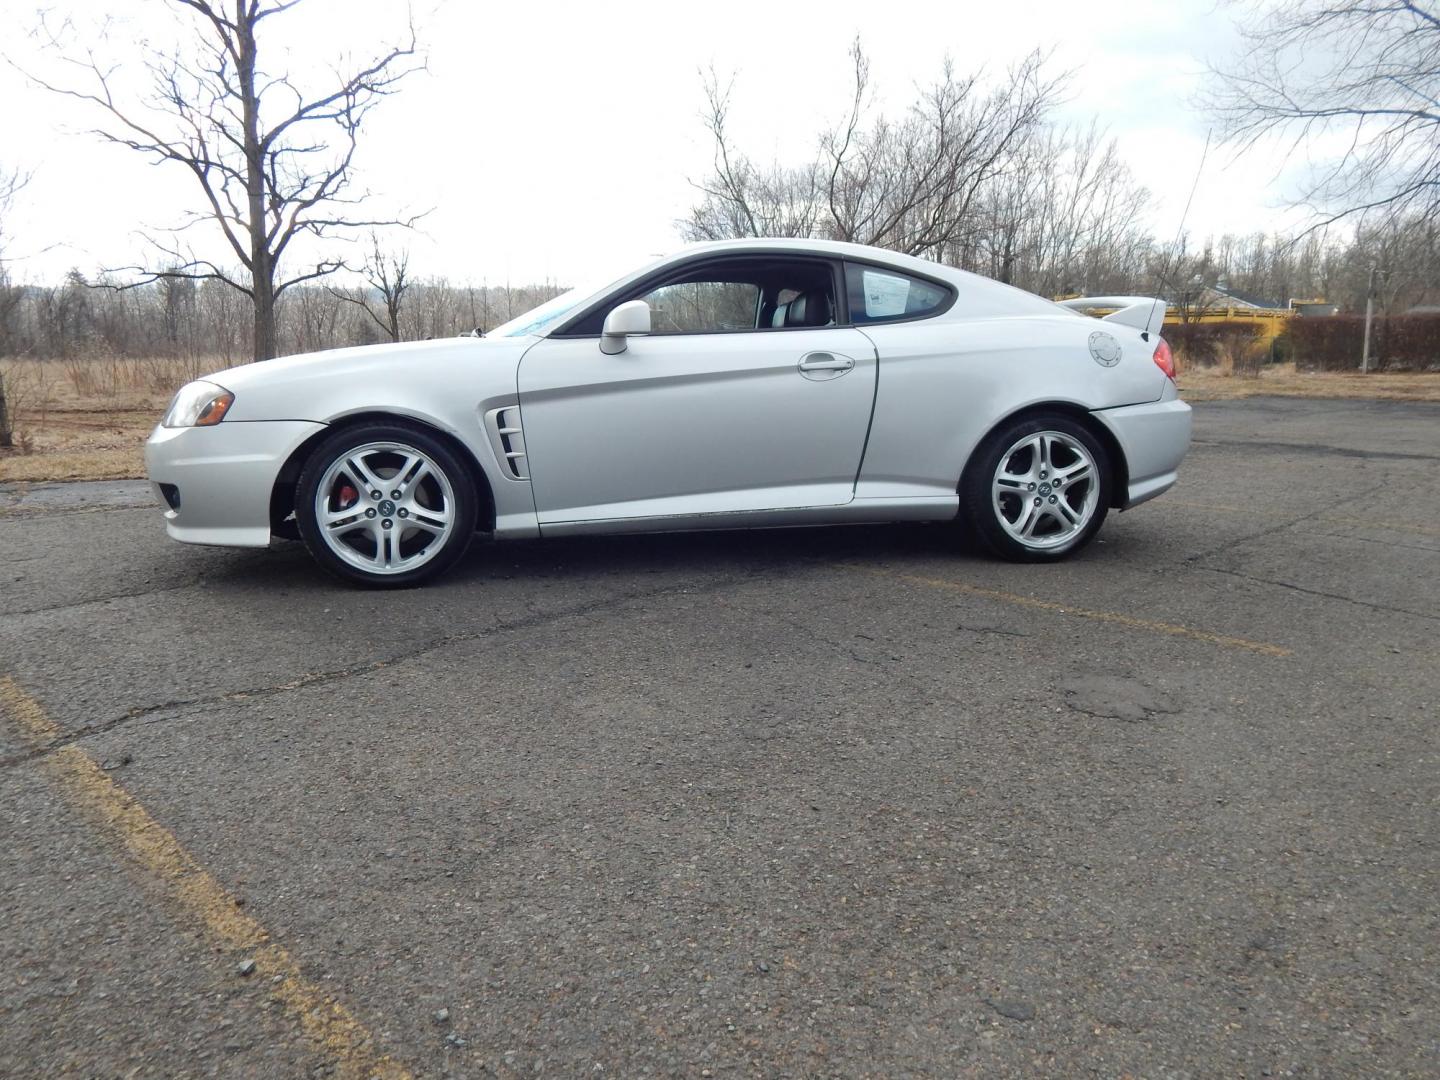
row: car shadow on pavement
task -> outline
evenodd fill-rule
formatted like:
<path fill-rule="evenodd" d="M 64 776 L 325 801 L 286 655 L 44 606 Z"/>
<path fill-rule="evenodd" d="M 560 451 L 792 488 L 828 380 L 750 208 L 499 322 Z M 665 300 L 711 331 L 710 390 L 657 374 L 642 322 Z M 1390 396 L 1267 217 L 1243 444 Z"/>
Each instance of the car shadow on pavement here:
<path fill-rule="evenodd" d="M 1000 561 L 973 546 L 951 525 L 928 523 L 662 533 L 502 541 L 478 535 L 464 558 L 441 578 L 421 588 L 440 589 L 483 585 L 487 582 L 514 579 L 583 580 L 679 572 L 712 575 L 848 562 L 900 564 L 944 560 L 960 568 L 977 564 L 1002 565 Z M 302 543 L 278 540 L 267 550 L 212 551 L 202 578 L 209 582 L 272 590 L 368 591 L 333 579 L 311 560 Z M 1114 530 L 1071 558 L 1065 564 L 1108 562 L 1139 546 Z"/>

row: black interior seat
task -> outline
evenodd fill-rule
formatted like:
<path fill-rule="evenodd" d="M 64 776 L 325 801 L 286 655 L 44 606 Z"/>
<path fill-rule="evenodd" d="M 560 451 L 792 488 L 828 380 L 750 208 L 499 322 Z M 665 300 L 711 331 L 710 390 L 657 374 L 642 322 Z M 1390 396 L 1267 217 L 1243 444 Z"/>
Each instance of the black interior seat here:
<path fill-rule="evenodd" d="M 786 304 L 778 305 L 769 323 L 773 327 L 822 327 L 832 324 L 831 304 L 827 293 L 819 291 L 800 294 Z"/>
<path fill-rule="evenodd" d="M 813 291 L 799 295 L 786 306 L 784 325 L 788 327 L 819 327 L 829 325 L 832 321 L 830 300 L 826 293 L 819 291 Z"/>

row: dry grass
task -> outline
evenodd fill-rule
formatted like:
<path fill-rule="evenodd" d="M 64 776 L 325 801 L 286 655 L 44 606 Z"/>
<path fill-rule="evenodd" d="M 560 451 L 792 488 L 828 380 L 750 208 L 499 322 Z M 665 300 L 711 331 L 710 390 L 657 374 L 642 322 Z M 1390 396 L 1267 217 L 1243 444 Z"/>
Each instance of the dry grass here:
<path fill-rule="evenodd" d="M 1213 367 L 1181 370 L 1178 381 L 1183 396 L 1190 401 L 1227 400 L 1265 395 L 1339 399 L 1348 398 L 1406 401 L 1440 401 L 1440 371 L 1402 373 L 1316 372 L 1298 372 L 1292 363 L 1260 367 L 1251 374 L 1224 364 Z"/>
<path fill-rule="evenodd" d="M 0 361 L 16 449 L 0 451 L 0 482 L 143 478 L 143 444 L 175 392 L 184 382 L 225 365 L 201 360 L 91 358 L 86 360 L 42 361 L 12 359 Z"/>

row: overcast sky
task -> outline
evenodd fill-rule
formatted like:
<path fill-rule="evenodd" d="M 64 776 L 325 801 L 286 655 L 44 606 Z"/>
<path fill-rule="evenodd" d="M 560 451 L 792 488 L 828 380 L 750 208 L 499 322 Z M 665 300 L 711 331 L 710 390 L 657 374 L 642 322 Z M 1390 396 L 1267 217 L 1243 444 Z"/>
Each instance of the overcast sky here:
<path fill-rule="evenodd" d="M 1156 200 L 1152 226 L 1159 235 L 1173 235 L 1201 159 L 1208 122 L 1191 104 L 1207 61 L 1224 61 L 1237 47 L 1230 8 L 1199 0 L 1075 4 L 1066 0 L 1011 0 L 1007 3 L 829 0 L 824 4 L 724 3 L 482 3 L 469 0 L 414 0 L 415 19 L 429 65 L 372 116 L 358 160 L 363 185 L 377 193 L 376 208 L 434 209 L 408 239 L 414 271 L 463 281 L 569 281 L 678 246 L 677 222 L 696 198 L 689 180 L 704 177 L 712 151 L 698 118 L 703 102 L 699 69 L 711 65 L 735 77 L 731 114 L 736 139 L 754 158 L 798 162 L 812 155 L 820 131 L 845 113 L 848 89 L 847 48 L 858 33 L 870 55 L 878 108 L 899 111 L 950 55 L 959 69 L 998 71 L 1036 47 L 1054 50 L 1054 69 L 1074 72 L 1060 120 L 1084 125 L 1098 117 Z M 97 114 L 32 86 L 11 65 L 0 65 L 0 165 L 34 174 L 7 228 L 13 275 L 23 280 L 53 280 L 73 265 L 87 271 L 140 258 L 139 227 L 173 225 L 195 200 L 192 179 L 86 134 Z M 402 36 L 406 8 L 396 0 L 310 0 L 262 25 L 261 64 L 320 75 L 345 51 L 360 59 Z M 1199 180 L 1188 228 L 1195 235 L 1271 230 L 1283 224 L 1279 207 L 1296 165 L 1269 153 L 1240 158 L 1213 148 Z M 51 0 L 50 19 L 70 17 L 78 36 L 133 81 L 140 41 L 165 42 L 188 20 L 163 0 Z M 34 39 L 11 32 L 0 49 L 21 68 L 67 77 Z M 7 24 L 34 25 L 23 2 L 7 0 Z M 97 28 L 107 14 L 113 18 L 102 39 Z"/>

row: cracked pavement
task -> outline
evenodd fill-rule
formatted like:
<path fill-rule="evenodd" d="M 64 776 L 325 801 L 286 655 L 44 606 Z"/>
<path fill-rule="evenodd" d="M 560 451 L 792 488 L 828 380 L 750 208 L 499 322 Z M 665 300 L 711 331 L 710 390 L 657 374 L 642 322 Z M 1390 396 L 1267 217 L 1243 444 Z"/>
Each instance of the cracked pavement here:
<path fill-rule="evenodd" d="M 1060 567 L 1007 566 L 956 550 L 941 527 L 890 527 L 479 544 L 443 583 L 416 592 L 366 593 L 332 583 L 295 544 L 249 553 L 172 544 L 143 484 L 0 490 L 0 673 L 35 700 L 55 729 L 39 742 L 0 712 L 0 1075 L 345 1075 L 261 980 L 236 974 L 244 955 L 210 941 L 42 766 L 77 747 L 143 808 L 411 1075 L 828 1076 L 1430 1076 L 1440 1072 L 1440 739 L 1434 641 L 1440 620 L 1440 406 L 1419 404 L 1254 399 L 1196 406 L 1196 444 L 1174 492 L 1108 522 L 1093 548 Z"/>

